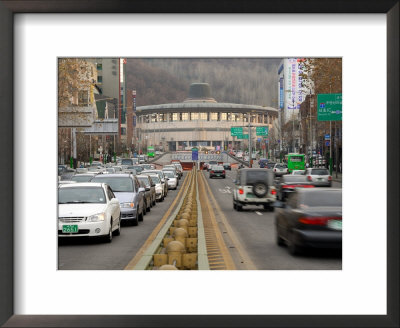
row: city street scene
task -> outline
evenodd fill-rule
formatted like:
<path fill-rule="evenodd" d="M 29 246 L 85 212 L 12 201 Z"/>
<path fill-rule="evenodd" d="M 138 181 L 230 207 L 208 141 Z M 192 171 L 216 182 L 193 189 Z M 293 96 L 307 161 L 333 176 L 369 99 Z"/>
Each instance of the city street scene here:
<path fill-rule="evenodd" d="M 57 225 L 59 270 L 342 270 L 342 205 L 342 58 L 58 58 L 58 212 Z"/>

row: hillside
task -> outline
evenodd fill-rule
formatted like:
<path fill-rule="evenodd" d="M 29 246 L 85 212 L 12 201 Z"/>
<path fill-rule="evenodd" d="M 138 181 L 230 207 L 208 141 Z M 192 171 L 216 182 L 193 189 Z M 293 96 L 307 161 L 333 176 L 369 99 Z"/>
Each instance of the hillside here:
<path fill-rule="evenodd" d="M 196 59 L 190 58 L 172 59 L 145 59 L 127 59 L 127 88 L 137 90 L 137 106 L 166 103 L 183 101 L 187 96 L 190 84 L 194 82 L 206 82 L 210 84 L 212 95 L 218 102 L 228 102 L 277 107 L 277 72 L 280 59 L 255 59 L 213 58 Z"/>

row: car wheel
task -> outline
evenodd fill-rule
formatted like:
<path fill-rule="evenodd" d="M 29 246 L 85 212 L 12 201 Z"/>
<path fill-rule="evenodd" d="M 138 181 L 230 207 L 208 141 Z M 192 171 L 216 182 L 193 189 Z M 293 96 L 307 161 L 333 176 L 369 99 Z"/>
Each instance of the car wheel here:
<path fill-rule="evenodd" d="M 296 245 L 293 240 L 293 236 L 292 235 L 290 236 L 289 237 L 287 242 L 289 253 L 294 256 L 299 255 L 301 253 L 301 249 L 300 246 Z"/>
<path fill-rule="evenodd" d="M 282 239 L 279 234 L 278 230 L 277 228 L 276 237 L 276 242 L 278 246 L 284 246 L 285 244 L 284 239 L 283 241 L 283 237 Z"/>
<path fill-rule="evenodd" d="M 237 206 L 235 202 L 233 200 L 233 207 L 236 211 L 237 207 Z"/>
<path fill-rule="evenodd" d="M 153 205 L 154 207 L 156 204 L 156 198 L 154 196 Z"/>
<path fill-rule="evenodd" d="M 105 242 L 110 243 L 112 242 L 113 235 L 112 230 L 112 221 L 111 219 L 109 232 L 105 237 Z"/>
<path fill-rule="evenodd" d="M 139 222 L 138 212 L 137 211 L 135 219 L 132 220 L 132 225 L 134 226 L 138 226 Z"/>
<path fill-rule="evenodd" d="M 243 206 L 242 205 L 238 205 L 237 203 L 236 208 L 238 211 L 242 211 L 243 210 Z"/>
<path fill-rule="evenodd" d="M 145 206 L 143 206 L 141 213 L 138 218 L 139 221 L 143 221 L 144 217 L 145 213 L 144 215 L 145 211 Z"/>
<path fill-rule="evenodd" d="M 115 237 L 116 236 L 119 236 L 121 231 L 121 215 L 119 218 L 118 227 L 114 232 Z"/>
<path fill-rule="evenodd" d="M 151 206 L 152 208 L 151 203 L 150 201 L 147 208 L 147 212 L 150 212 L 151 210 Z"/>

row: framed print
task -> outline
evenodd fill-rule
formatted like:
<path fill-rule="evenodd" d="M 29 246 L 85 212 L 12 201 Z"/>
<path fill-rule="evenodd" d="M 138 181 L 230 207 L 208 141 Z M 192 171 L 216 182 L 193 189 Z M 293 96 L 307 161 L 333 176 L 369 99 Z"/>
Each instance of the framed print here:
<path fill-rule="evenodd" d="M 398 145 L 399 115 L 398 96 L 399 76 L 398 55 L 399 1 L 365 2 L 368 6 L 355 1 L 340 3 L 334 1 L 301 3 L 285 1 L 263 3 L 235 1 L 227 3 L 197 3 L 151 1 L 147 2 L 99 1 L 90 4 L 71 1 L 0 1 L 1 47 L 0 57 L 4 66 L 1 76 L 2 124 L 0 140 L 3 152 L 1 176 L 3 213 L 1 222 L 0 323 L 6 326 L 244 326 L 291 327 L 310 326 L 395 327 L 399 326 L 398 261 Z M 60 270 L 57 265 L 56 237 L 48 237 L 48 223 L 56 212 L 56 196 L 50 190 L 54 184 L 51 168 L 55 163 L 57 124 L 53 111 L 57 106 L 57 59 L 62 58 L 167 57 L 341 57 L 343 61 L 344 130 L 348 132 L 343 158 L 349 174 L 344 181 L 344 214 L 351 219 L 344 230 L 343 269 L 335 271 L 268 270 L 260 271 L 180 272 L 178 287 L 174 273 L 168 272 L 114 270 Z M 116 282 L 106 288 L 101 284 L 104 279 Z M 381 164 L 383 168 L 378 173 L 374 167 Z"/>

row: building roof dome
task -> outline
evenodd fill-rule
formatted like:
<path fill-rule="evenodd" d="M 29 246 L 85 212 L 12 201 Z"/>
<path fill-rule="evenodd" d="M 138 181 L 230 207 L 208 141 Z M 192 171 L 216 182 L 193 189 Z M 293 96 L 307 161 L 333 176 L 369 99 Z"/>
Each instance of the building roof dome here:
<path fill-rule="evenodd" d="M 190 86 L 188 98 L 184 100 L 185 104 L 187 102 L 209 102 L 216 103 L 215 99 L 211 97 L 211 91 L 210 87 L 208 83 L 192 83 Z"/>

